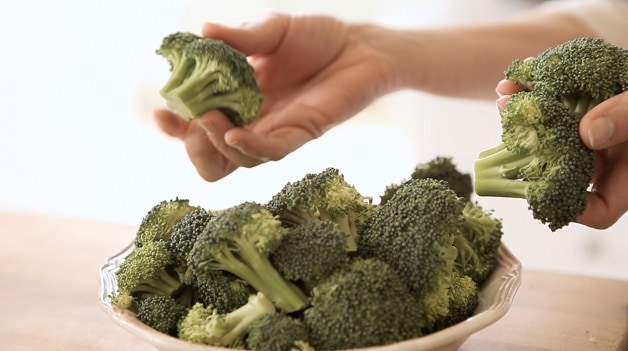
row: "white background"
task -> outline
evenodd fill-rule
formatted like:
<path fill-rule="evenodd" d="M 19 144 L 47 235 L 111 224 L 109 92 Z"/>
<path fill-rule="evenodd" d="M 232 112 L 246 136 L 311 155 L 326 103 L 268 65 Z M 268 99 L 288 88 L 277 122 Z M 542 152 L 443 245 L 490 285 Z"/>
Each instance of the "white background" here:
<path fill-rule="evenodd" d="M 179 196 L 210 209 L 223 208 L 245 200 L 266 201 L 288 181 L 297 179 L 306 173 L 335 165 L 363 194 L 377 197 L 386 186 L 407 176 L 416 163 L 426 161 L 438 155 L 452 156 L 463 171 L 471 172 L 477 152 L 498 143 L 500 128 L 494 103 L 442 98 L 416 92 L 400 92 L 383 98 L 351 120 L 282 160 L 251 169 L 243 169 L 218 182 L 208 183 L 199 178 L 187 158 L 182 144 L 161 134 L 152 123 L 152 109 L 163 104 L 157 92 L 169 75 L 167 63 L 154 53 L 163 36 L 178 30 L 200 31 L 202 23 L 207 20 L 231 24 L 252 20 L 269 10 L 326 13 L 350 20 L 367 20 L 395 26 L 434 25 L 499 18 L 538 3 L 534 1 L 450 0 L 274 1 L 270 0 L 102 1 L 57 0 L 53 1 L 13 0 L 0 3 L 0 207 L 135 224 L 159 201 Z M 609 230 L 598 231 L 575 224 L 554 234 L 532 219 L 523 200 L 481 198 L 480 203 L 504 220 L 505 241 L 527 267 L 538 268 L 628 279 L 628 223 L 626 218 Z M 0 227 L 0 235 L 12 235 Z"/>

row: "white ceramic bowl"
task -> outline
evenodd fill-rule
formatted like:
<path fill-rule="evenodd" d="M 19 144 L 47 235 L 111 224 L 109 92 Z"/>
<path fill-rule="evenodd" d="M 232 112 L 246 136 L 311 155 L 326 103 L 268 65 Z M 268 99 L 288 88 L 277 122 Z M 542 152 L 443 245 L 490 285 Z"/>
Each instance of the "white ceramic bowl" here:
<path fill-rule="evenodd" d="M 456 351 L 474 333 L 496 322 L 507 313 L 521 283 L 521 262 L 502 244 L 498 253 L 498 263 L 494 271 L 481 288 L 479 305 L 474 315 L 466 320 L 443 330 L 424 336 L 387 345 L 353 350 L 384 351 Z M 109 295 L 117 291 L 116 273 L 126 257 L 134 248 L 132 244 L 107 260 L 105 264 L 99 269 L 100 281 L 99 301 L 101 306 L 114 322 L 127 331 L 143 339 L 161 351 L 235 351 L 231 349 L 192 344 L 158 332 L 139 321 L 132 312 L 120 309 L 112 305 Z"/>

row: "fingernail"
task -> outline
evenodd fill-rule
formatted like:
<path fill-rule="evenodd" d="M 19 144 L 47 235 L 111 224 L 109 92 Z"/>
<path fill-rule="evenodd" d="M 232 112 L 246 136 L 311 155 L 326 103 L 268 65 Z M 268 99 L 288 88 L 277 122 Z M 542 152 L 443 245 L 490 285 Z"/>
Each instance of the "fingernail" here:
<path fill-rule="evenodd" d="M 611 119 L 607 118 L 600 118 L 591 122 L 588 131 L 589 142 L 592 148 L 595 149 L 607 144 L 610 140 L 614 134 L 615 130 L 614 124 L 612 123 Z"/>

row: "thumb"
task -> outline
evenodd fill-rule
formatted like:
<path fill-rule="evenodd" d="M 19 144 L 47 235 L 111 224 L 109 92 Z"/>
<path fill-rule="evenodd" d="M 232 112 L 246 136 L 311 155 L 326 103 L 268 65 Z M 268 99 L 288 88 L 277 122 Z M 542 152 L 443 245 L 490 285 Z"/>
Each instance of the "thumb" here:
<path fill-rule="evenodd" d="M 224 42 L 248 56 L 262 54 L 267 54 L 273 51 L 279 46 L 290 23 L 290 17 L 286 14 L 272 13 L 257 21 L 245 23 L 237 26 L 227 26 L 210 22 L 204 24 L 202 30 L 202 36 L 224 41 Z"/>
<path fill-rule="evenodd" d="M 592 109 L 582 118 L 579 128 L 580 136 L 587 147 L 594 150 L 599 150 L 608 148 L 628 141 L 628 91 L 624 92 L 604 101 Z"/>

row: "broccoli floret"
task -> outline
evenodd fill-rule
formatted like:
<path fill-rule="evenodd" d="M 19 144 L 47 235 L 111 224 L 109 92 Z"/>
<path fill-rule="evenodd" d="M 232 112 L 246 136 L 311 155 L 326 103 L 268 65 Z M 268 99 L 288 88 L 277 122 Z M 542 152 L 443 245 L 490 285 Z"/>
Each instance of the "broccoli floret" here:
<path fill-rule="evenodd" d="M 626 78 L 628 63 L 628 51 L 596 38 L 578 38 L 548 49 L 535 58 L 525 61 L 515 60 L 505 72 L 505 76 L 521 85 L 525 90 L 512 96 L 501 113 L 502 130 L 502 144 L 480 153 L 475 168 L 475 186 L 477 195 L 522 198 L 526 199 L 535 218 L 548 225 L 551 231 L 555 231 L 574 221 L 586 209 L 586 195 L 594 170 L 594 153 L 581 142 L 578 132 L 578 125 L 583 115 L 602 101 L 627 90 Z"/>
<path fill-rule="evenodd" d="M 161 96 L 165 99 L 168 105 L 182 117 L 188 120 L 196 118 L 211 110 L 219 110 L 225 114 L 235 126 L 243 126 L 252 122 L 258 118 L 263 100 L 263 96 L 257 83 L 253 67 L 249 63 L 245 55 L 221 41 L 208 38 L 204 38 L 188 32 L 177 32 L 165 37 L 160 47 L 156 52 L 170 62 L 171 76 L 160 91 Z"/>
<path fill-rule="evenodd" d="M 140 301 L 138 305 L 137 318 L 145 324 L 163 333 L 175 336 L 177 335 L 177 328 L 179 322 L 187 312 L 187 308 L 179 303 L 173 298 L 169 296 L 156 296 L 158 295 L 148 297 Z"/>
<path fill-rule="evenodd" d="M 203 232 L 197 239 L 190 253 L 189 259 L 190 267 L 197 279 L 204 279 L 216 270 L 228 271 L 242 279 L 256 290 L 262 292 L 280 309 L 286 312 L 292 312 L 303 308 L 308 304 L 307 296 L 293 283 L 283 277 L 270 262 L 269 256 L 278 246 L 287 231 L 265 206 L 254 202 L 245 202 L 218 213 L 208 224 Z"/>
<path fill-rule="evenodd" d="M 228 313 L 238 308 L 247 303 L 250 295 L 254 293 L 253 289 L 250 286 L 240 279 L 227 272 L 216 270 L 203 275 L 204 279 L 197 279 L 195 283 L 195 288 L 199 299 L 205 306 L 212 305 L 218 313 Z"/>
<path fill-rule="evenodd" d="M 183 288 L 183 284 L 177 278 L 169 269 L 173 263 L 172 256 L 168 250 L 166 242 L 162 241 L 146 242 L 142 247 L 135 249 L 129 254 L 121 265 L 117 273 L 118 289 L 118 294 L 144 298 L 155 295 L 174 296 Z"/>
<path fill-rule="evenodd" d="M 180 322 L 178 336 L 180 339 L 194 343 L 216 346 L 227 347 L 244 347 L 246 333 L 250 325 L 262 316 L 276 312 L 273 303 L 265 297 L 263 293 L 258 293 L 255 295 L 251 295 L 246 304 L 231 312 L 222 314 L 217 312 L 212 306 L 205 306 L 201 303 L 195 304 L 187 313 Z"/>
<path fill-rule="evenodd" d="M 318 173 L 308 173 L 300 179 L 294 182 L 289 182 L 266 204 L 271 213 L 277 216 L 284 225 L 290 227 L 307 221 L 318 220 L 328 220 L 336 224 L 339 230 L 347 234 L 347 251 L 357 251 L 358 229 L 370 213 L 372 208 L 370 199 L 361 195 L 354 186 L 348 183 L 338 169 L 329 167 Z"/>
<path fill-rule="evenodd" d="M 174 225 L 189 213 L 199 208 L 190 204 L 189 200 L 176 198 L 176 199 L 163 201 L 153 206 L 145 216 L 140 224 L 136 235 L 135 244 L 138 248 L 148 242 L 163 240 L 167 241 L 173 230 Z"/>
<path fill-rule="evenodd" d="M 469 173 L 461 172 L 453 161 L 453 157 L 438 156 L 426 162 L 417 164 L 410 175 L 410 179 L 425 179 L 429 178 L 446 181 L 451 189 L 455 191 L 458 196 L 470 200 L 473 193 L 473 182 Z M 407 180 L 403 180 L 400 184 L 391 184 L 387 186 L 384 192 L 380 197 L 380 205 L 382 205 L 392 197 L 400 185 Z"/>
<path fill-rule="evenodd" d="M 364 225 L 360 235 L 359 254 L 363 257 L 374 257 L 386 262 L 395 270 L 417 298 L 423 310 L 420 318 L 426 326 L 432 323 L 437 317 L 448 313 L 447 292 L 451 284 L 451 276 L 458 250 L 453 246 L 455 234 L 459 232 L 462 222 L 461 214 L 465 202 L 443 181 L 429 178 L 423 179 L 409 180 L 398 189 L 394 196 L 371 215 Z"/>
<path fill-rule="evenodd" d="M 248 349 L 255 351 L 291 351 L 300 348 L 299 343 L 308 343 L 310 336 L 309 330 L 302 319 L 292 317 L 278 311 L 277 313 L 265 314 L 250 325 L 247 333 L 246 342 Z"/>
<path fill-rule="evenodd" d="M 310 343 L 316 350 L 335 350 L 384 345 L 422 335 L 419 314 L 421 313 L 419 305 L 395 270 L 381 260 L 354 258 L 351 262 L 335 272 L 327 279 L 312 290 L 311 307 L 304 311 L 302 318 L 311 331 Z"/>
<path fill-rule="evenodd" d="M 432 323 L 437 317 L 448 313 L 447 292 L 451 284 L 451 275 L 458 252 L 453 244 L 455 235 L 459 232 L 462 222 L 461 213 L 465 203 L 444 181 L 428 178 L 409 180 L 400 187 L 392 198 L 371 215 L 360 232 L 359 252 L 362 257 L 375 257 L 389 264 L 395 269 L 414 295 L 417 296 L 422 309 L 419 319 L 426 325 Z"/>
<path fill-rule="evenodd" d="M 502 114 L 503 133 L 502 144 L 481 153 L 475 163 L 475 190 L 478 195 L 519 198 L 526 199 L 534 217 L 547 225 L 553 232 L 574 221 L 586 208 L 588 187 L 594 171 L 594 153 L 585 146 L 579 138 L 578 129 L 579 121 L 567 107 L 533 91 L 514 94 L 507 104 Z"/>
<path fill-rule="evenodd" d="M 188 256 L 197 238 L 203 231 L 208 222 L 213 216 L 212 212 L 199 207 L 189 213 L 173 226 L 172 232 L 167 241 L 169 250 L 172 254 L 175 268 L 179 274 L 181 280 L 187 284 L 191 284 L 193 280 L 192 273 L 188 268 Z"/>
<path fill-rule="evenodd" d="M 459 233 L 455 236 L 454 245 L 458 251 L 458 255 L 455 261 L 454 268 L 459 274 L 471 277 L 475 282 L 479 284 L 483 282 L 493 270 L 497 263 L 497 251 L 501 243 L 501 239 L 503 235 L 501 220 L 493 216 L 493 211 L 482 208 L 479 204 L 472 202 L 467 202 L 462 212 L 463 224 Z"/>
<path fill-rule="evenodd" d="M 270 256 L 271 262 L 284 277 L 290 280 L 302 282 L 307 287 L 311 287 L 330 274 L 339 267 L 347 262 L 349 256 L 346 247 L 346 234 L 337 229 L 333 222 L 325 220 L 316 220 L 302 223 L 289 229 L 278 247 Z"/>
<path fill-rule="evenodd" d="M 430 329 L 423 330 L 423 334 L 429 334 L 448 327 L 463 321 L 472 316 L 479 303 L 479 286 L 474 280 L 467 276 L 454 272 L 451 279 L 451 287 L 448 293 L 449 301 L 449 313 L 438 318 Z"/>

